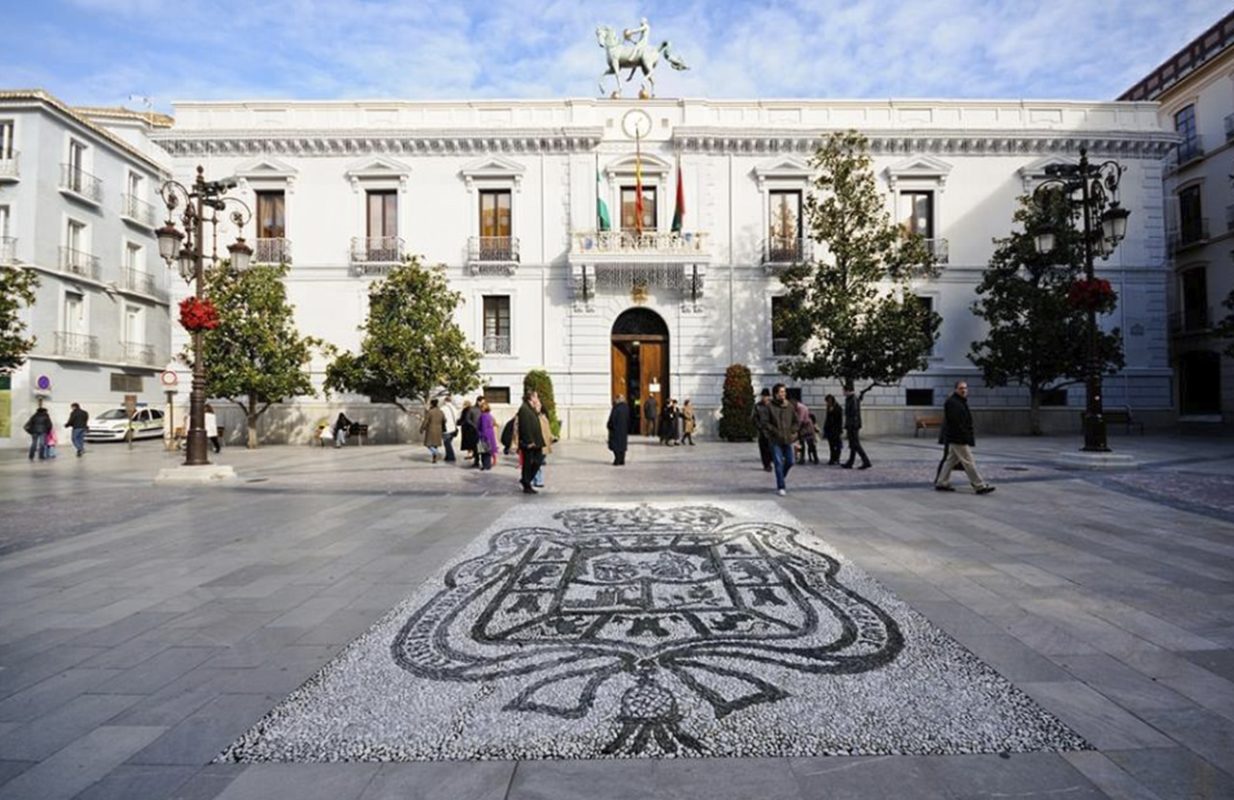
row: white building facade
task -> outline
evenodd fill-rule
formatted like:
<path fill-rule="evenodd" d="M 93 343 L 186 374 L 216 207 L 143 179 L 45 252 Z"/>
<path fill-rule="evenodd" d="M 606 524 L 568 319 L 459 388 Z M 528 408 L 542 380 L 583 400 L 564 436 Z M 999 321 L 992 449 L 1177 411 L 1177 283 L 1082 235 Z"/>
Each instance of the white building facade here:
<path fill-rule="evenodd" d="M 27 446 L 28 440 L 21 427 L 41 401 L 60 425 L 67 417 L 70 402 L 78 402 L 94 414 L 129 403 L 161 404 L 163 395 L 155 375 L 168 362 L 171 330 L 166 271 L 158 255 L 154 231 L 158 221 L 154 203 L 159 185 L 169 174 L 166 155 L 148 140 L 157 118 L 116 109 L 73 109 L 42 91 L 0 91 L 0 269 L 27 267 L 38 273 L 37 302 L 22 317 L 37 341 L 25 364 L 10 376 L 0 376 L 0 446 Z"/>
<path fill-rule="evenodd" d="M 369 284 L 409 253 L 446 267 L 451 284 L 465 296 L 456 318 L 484 353 L 482 368 L 490 398 L 516 402 L 524 373 L 536 367 L 552 374 L 567 436 L 600 437 L 613 394 L 691 399 L 704 415 L 718 410 L 726 365 L 746 363 L 760 386 L 780 380 L 771 306 L 786 293 L 776 273 L 818 246 L 802 236 L 811 155 L 826 131 L 854 128 L 868 136 L 889 213 L 930 240 L 943 265 L 939 277 L 914 287 L 944 318 L 929 369 L 867 396 L 868 425 L 875 431 L 911 431 L 913 416 L 941 403 L 958 377 L 974 380 L 973 404 L 1003 430 L 1026 430 L 1027 393 L 1017 387 L 985 390 L 966 354 L 983 329 L 969 308 L 995 238 L 1009 234 L 1017 197 L 1031 190 L 1051 163 L 1074 161 L 1082 144 L 1094 159 L 1117 158 L 1126 168 L 1119 198 L 1132 213 L 1128 237 L 1098 272 L 1113 282 L 1121 297 L 1119 311 L 1104 322 L 1123 331 L 1128 368 L 1106 382 L 1105 403 L 1163 423 L 1172 417 L 1172 386 L 1167 354 L 1166 257 L 1161 190 L 1161 158 L 1176 136 L 1161 130 L 1156 104 L 1001 101 L 753 101 L 579 99 L 538 101 L 386 102 L 193 102 L 176 104 L 174 127 L 153 133 L 183 181 L 201 164 L 209 177 L 236 176 L 239 196 L 255 209 L 258 260 L 290 262 L 289 292 L 301 331 L 348 349 L 358 348 Z M 315 419 L 342 405 L 353 418 L 386 419 L 386 412 L 355 397 L 297 401 L 294 414 Z M 1048 425 L 1077 428 L 1084 388 L 1078 386 L 1054 400 Z M 645 190 L 644 234 L 631 235 L 636 164 Z M 680 169 L 686 208 L 682 233 L 669 232 Z M 800 387 L 811 407 L 839 386 L 820 380 Z M 597 197 L 610 209 L 614 233 L 597 232 Z M 390 422 L 379 436 L 406 439 Z"/>

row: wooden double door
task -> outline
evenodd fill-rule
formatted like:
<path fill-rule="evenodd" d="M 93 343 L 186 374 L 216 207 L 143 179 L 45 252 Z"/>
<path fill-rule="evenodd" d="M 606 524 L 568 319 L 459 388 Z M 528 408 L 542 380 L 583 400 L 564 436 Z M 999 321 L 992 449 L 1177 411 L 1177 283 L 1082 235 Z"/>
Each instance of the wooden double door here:
<path fill-rule="evenodd" d="M 613 334 L 611 346 L 611 395 L 614 400 L 619 394 L 625 397 L 630 407 L 630 434 L 654 435 L 644 414 L 650 400 L 654 399 L 657 415 L 664 407 L 670 397 L 668 336 L 656 335 Z"/>

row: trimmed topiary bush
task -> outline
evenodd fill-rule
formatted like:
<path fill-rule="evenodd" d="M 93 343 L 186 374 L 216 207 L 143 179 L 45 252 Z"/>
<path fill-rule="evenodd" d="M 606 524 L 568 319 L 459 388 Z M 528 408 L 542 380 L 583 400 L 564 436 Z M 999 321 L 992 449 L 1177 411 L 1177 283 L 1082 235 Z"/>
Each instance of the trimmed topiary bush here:
<path fill-rule="evenodd" d="M 721 416 L 719 423 L 719 434 L 722 439 L 729 441 L 751 441 L 758 435 L 752 419 L 752 415 L 755 399 L 750 369 L 743 364 L 734 364 L 727 367 L 723 390 Z"/>
<path fill-rule="evenodd" d="M 528 371 L 524 379 L 524 394 L 530 390 L 536 391 L 548 416 L 552 433 L 554 438 L 559 437 L 561 425 L 556 413 L 556 407 L 552 380 L 547 371 L 540 369 Z"/>

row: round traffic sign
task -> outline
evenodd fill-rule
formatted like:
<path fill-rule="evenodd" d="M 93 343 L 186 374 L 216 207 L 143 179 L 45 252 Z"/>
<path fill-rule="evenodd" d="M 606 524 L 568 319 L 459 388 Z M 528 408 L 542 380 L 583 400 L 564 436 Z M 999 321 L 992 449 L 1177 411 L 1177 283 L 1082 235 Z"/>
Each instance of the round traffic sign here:
<path fill-rule="evenodd" d="M 161 384 L 165 387 L 175 387 L 178 382 L 178 375 L 175 371 L 169 370 L 165 370 L 160 375 Z"/>

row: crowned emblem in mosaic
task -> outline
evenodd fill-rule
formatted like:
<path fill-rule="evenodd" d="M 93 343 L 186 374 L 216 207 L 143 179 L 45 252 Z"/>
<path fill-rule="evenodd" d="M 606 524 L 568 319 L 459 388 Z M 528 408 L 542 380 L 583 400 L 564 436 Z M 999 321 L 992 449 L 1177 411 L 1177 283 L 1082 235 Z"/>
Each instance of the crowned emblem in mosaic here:
<path fill-rule="evenodd" d="M 838 581 L 839 562 L 809 547 L 792 528 L 772 523 L 726 524 L 728 512 L 711 507 L 641 508 L 578 508 L 554 515 L 561 527 L 512 528 L 491 536 L 488 552 L 453 567 L 442 590 L 413 614 L 392 643 L 393 658 L 405 671 L 433 680 L 482 682 L 518 676 L 522 688 L 503 710 L 578 719 L 593 713 L 617 722 L 606 752 L 643 752 L 653 742 L 659 751 L 706 750 L 680 709 L 704 709 L 717 720 L 752 705 L 779 702 L 789 694 L 776 680 L 781 673 L 857 673 L 876 669 L 894 660 L 903 645 L 899 628 L 887 613 Z M 617 707 L 597 708 L 601 696 Z"/>

